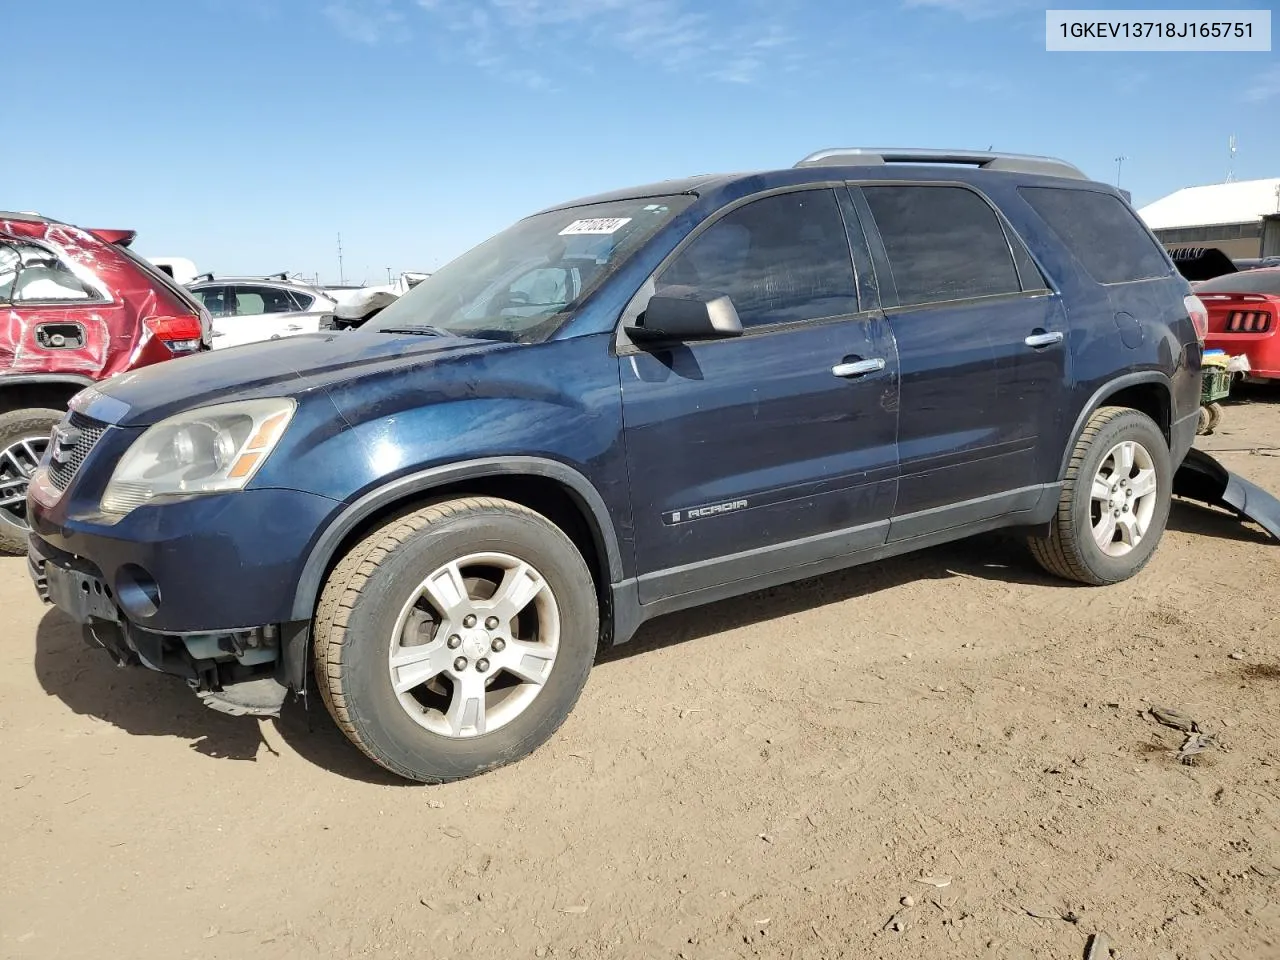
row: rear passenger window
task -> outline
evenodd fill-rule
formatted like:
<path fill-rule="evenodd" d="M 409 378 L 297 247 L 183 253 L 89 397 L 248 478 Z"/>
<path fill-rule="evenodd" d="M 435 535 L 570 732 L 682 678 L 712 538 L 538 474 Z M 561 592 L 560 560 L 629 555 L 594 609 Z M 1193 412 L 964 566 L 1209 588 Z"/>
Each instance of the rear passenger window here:
<path fill-rule="evenodd" d="M 744 327 L 750 327 L 856 314 L 858 305 L 850 251 L 842 217 L 832 189 L 790 192 L 754 201 L 727 214 L 692 241 L 665 270 L 657 282 L 658 289 L 674 285 L 690 286 L 704 292 L 728 294 Z"/>
<path fill-rule="evenodd" d="M 73 273 L 69 267 L 53 252 L 35 244 L 14 243 L 0 245 L 0 300 L 13 303 L 30 302 L 58 303 L 72 301 L 85 301 L 97 299 L 98 295 Z"/>
<path fill-rule="evenodd" d="M 1170 268 L 1158 244 L 1128 207 L 1115 196 L 1093 191 L 1045 187 L 1022 187 L 1018 191 L 1059 238 L 1094 280 L 1104 285 L 1168 276 Z"/>
<path fill-rule="evenodd" d="M 974 192 L 958 187 L 924 185 L 916 186 L 862 186 L 887 251 L 900 305 L 905 306 L 1020 293 L 1021 286 L 1004 229 L 990 206 Z"/>

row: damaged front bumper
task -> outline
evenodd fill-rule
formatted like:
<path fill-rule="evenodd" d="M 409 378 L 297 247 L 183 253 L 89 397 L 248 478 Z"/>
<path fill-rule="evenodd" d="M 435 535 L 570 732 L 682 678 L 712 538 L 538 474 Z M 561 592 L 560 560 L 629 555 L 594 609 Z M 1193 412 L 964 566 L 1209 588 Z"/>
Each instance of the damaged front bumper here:
<path fill-rule="evenodd" d="M 290 688 L 302 693 L 304 672 L 295 661 L 305 656 L 308 624 L 281 624 L 194 633 L 163 633 L 139 627 L 123 613 L 111 588 L 89 561 L 63 553 L 31 536 L 28 548 L 28 569 L 39 596 L 80 625 L 86 644 L 109 654 L 118 666 L 140 666 L 183 679 L 207 706 L 234 715 L 277 716 Z"/>

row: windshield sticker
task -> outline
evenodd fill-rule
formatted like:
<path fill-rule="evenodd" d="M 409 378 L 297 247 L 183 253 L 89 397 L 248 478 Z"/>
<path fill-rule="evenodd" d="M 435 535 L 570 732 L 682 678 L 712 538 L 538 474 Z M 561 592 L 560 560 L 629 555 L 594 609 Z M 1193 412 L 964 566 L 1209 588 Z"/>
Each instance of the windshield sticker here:
<path fill-rule="evenodd" d="M 584 235 L 612 235 L 625 225 L 630 222 L 632 218 L 605 218 L 583 219 L 576 220 L 560 231 L 559 236 Z"/>

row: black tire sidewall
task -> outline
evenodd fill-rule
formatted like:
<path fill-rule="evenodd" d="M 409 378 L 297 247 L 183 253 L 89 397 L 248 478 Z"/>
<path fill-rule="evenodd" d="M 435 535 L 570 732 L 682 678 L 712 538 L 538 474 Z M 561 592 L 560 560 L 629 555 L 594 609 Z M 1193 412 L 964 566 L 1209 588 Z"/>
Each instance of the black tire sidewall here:
<path fill-rule="evenodd" d="M 1077 475 L 1072 506 L 1072 520 L 1081 560 L 1091 573 L 1104 583 L 1116 583 L 1132 577 L 1147 564 L 1164 534 L 1171 506 L 1172 466 L 1167 442 L 1157 426 L 1148 416 L 1136 411 L 1126 411 L 1103 426 L 1094 439 Z M 1104 459 L 1118 443 L 1128 440 L 1139 442 L 1151 455 L 1157 478 L 1157 501 L 1148 530 L 1138 547 L 1121 557 L 1113 557 L 1104 553 L 1093 536 L 1091 518 L 1092 482 Z"/>
<path fill-rule="evenodd" d="M 0 415 L 0 451 L 23 438 L 47 438 L 55 425 L 65 417 L 64 412 L 48 408 L 33 408 L 13 411 Z M 26 553 L 28 530 L 12 521 L 6 512 L 0 510 L 0 554 L 21 555 Z"/>
<path fill-rule="evenodd" d="M 382 560 L 361 591 L 348 620 L 343 655 L 346 703 L 354 727 L 387 764 L 419 779 L 455 779 L 515 760 L 529 753 L 551 736 L 573 709 L 595 657 L 599 633 L 597 602 L 589 570 L 572 544 L 555 526 L 533 514 L 476 511 L 435 522 L 413 534 Z M 389 644 L 399 615 L 412 592 L 441 565 L 466 554 L 502 552 L 530 563 L 548 582 L 559 606 L 560 637 L 556 660 L 541 692 L 518 717 L 491 733 L 469 738 L 450 738 L 431 732 L 408 716 L 393 689 L 388 667 Z"/>

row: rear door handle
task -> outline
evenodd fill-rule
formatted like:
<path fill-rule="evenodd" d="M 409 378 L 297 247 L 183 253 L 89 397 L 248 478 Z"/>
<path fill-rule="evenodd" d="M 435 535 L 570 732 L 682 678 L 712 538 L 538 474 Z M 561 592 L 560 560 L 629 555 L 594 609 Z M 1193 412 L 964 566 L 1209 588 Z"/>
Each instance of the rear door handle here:
<path fill-rule="evenodd" d="M 884 370 L 887 362 L 882 358 L 874 358 L 841 363 L 833 366 L 832 372 L 835 376 L 843 378 L 852 378 L 859 377 Z"/>
<path fill-rule="evenodd" d="M 1025 338 L 1024 342 L 1028 347 L 1037 348 L 1042 348 L 1063 342 L 1064 334 L 1058 330 L 1054 332 L 1043 332 L 1033 334 Z"/>

